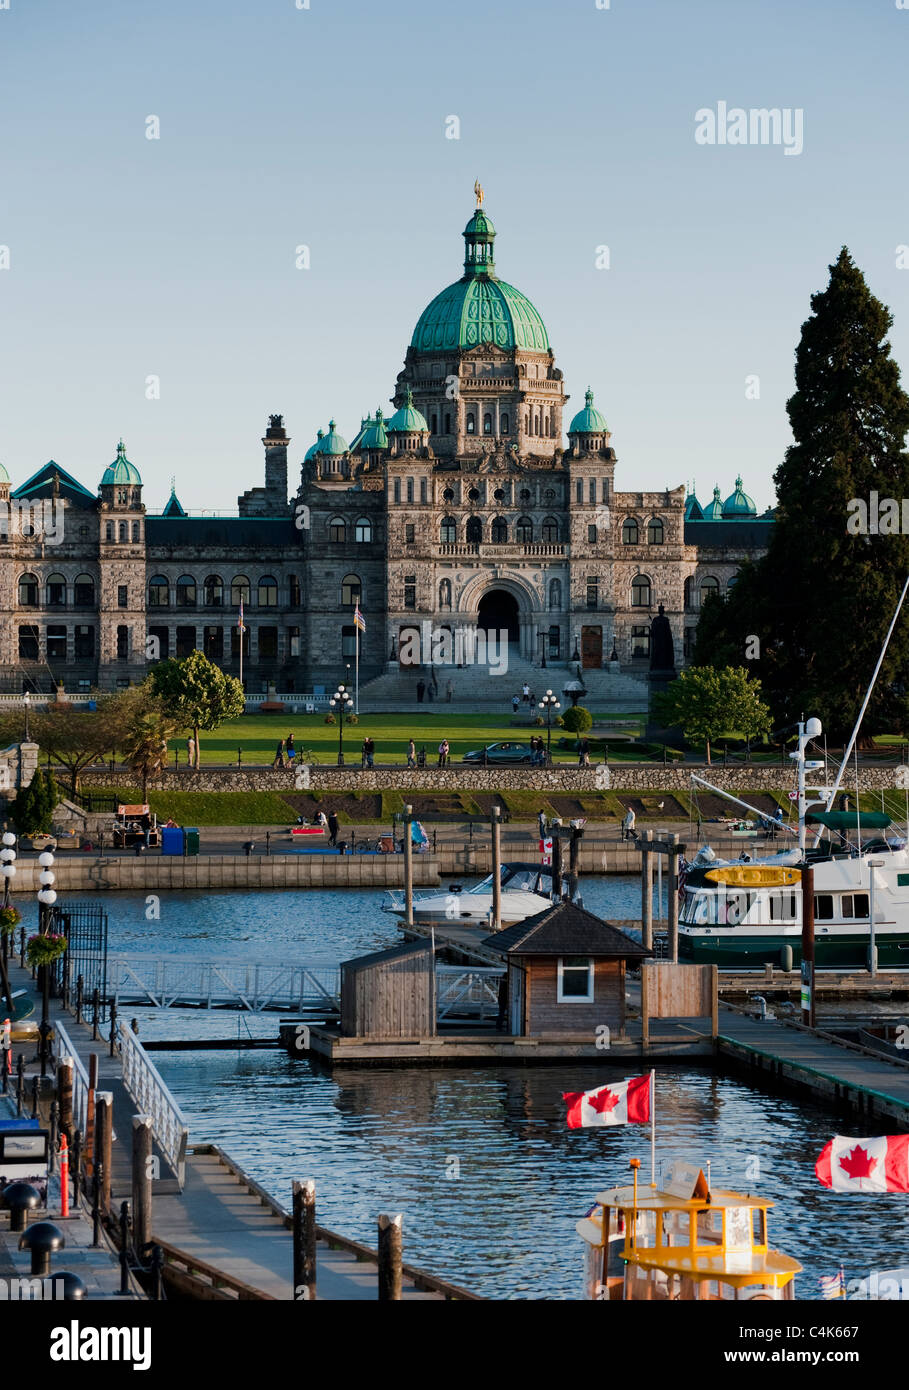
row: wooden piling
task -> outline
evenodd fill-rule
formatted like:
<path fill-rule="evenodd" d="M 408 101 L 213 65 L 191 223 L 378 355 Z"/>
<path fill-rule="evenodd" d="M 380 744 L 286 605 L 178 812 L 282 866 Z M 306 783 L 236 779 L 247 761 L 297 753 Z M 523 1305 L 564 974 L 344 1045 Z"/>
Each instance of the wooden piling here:
<path fill-rule="evenodd" d="M 402 1297 L 402 1213 L 392 1214 L 380 1214 L 378 1218 L 378 1301 L 400 1301 Z"/>
<path fill-rule="evenodd" d="M 112 1146 L 112 1115 L 113 1097 L 111 1092 L 100 1091 L 95 1094 L 95 1153 L 97 1162 L 102 1165 L 102 1176 L 100 1198 L 100 1206 L 103 1214 L 110 1210 L 110 1185 Z"/>
<path fill-rule="evenodd" d="M 550 830 L 552 845 L 552 891 L 551 896 L 554 903 L 560 902 L 562 897 L 562 850 L 561 829 L 560 825 L 553 825 Z"/>
<path fill-rule="evenodd" d="M 132 1151 L 132 1207 L 134 1227 L 134 1242 L 138 1252 L 152 1242 L 152 1226 L 153 1182 L 154 1163 L 151 1116 L 136 1114 L 133 1118 Z"/>
<path fill-rule="evenodd" d="M 413 858 L 411 825 L 412 821 L 412 805 L 406 804 L 403 809 L 404 843 L 403 847 L 405 876 L 405 913 L 404 926 L 413 927 Z"/>
<path fill-rule="evenodd" d="M 73 1111 L 72 1107 L 73 1089 L 73 1061 L 71 1056 L 65 1056 L 57 1068 L 56 1078 L 57 1084 L 57 1099 L 59 1107 L 61 1133 L 66 1135 L 68 1144 L 72 1142 L 73 1128 Z"/>
<path fill-rule="evenodd" d="M 492 807 L 490 817 L 492 848 L 492 931 L 499 931 L 502 925 L 501 916 L 501 831 L 500 808 L 497 804 Z"/>
<path fill-rule="evenodd" d="M 92 1052 L 89 1056 L 89 1083 L 86 1108 L 86 1128 L 83 1144 L 84 1167 L 87 1176 L 92 1176 L 95 1150 L 95 1116 L 96 1094 L 98 1075 L 98 1055 Z"/>
<path fill-rule="evenodd" d="M 293 1198 L 293 1273 L 294 1299 L 308 1301 L 317 1299 L 316 1282 L 317 1265 L 316 1242 L 315 1180 L 308 1179 L 302 1182 L 294 1181 L 292 1186 Z"/>
<path fill-rule="evenodd" d="M 815 925 L 814 902 L 814 868 L 805 864 L 801 870 L 802 909 L 801 1020 L 804 1026 L 815 1027 Z"/>
<path fill-rule="evenodd" d="M 642 832 L 643 844 L 641 850 L 641 897 L 642 943 L 647 950 L 652 949 L 653 943 L 653 865 L 649 845 L 653 838 L 653 831 L 645 828 Z"/>
<path fill-rule="evenodd" d="M 578 894 L 579 878 L 579 857 L 580 841 L 584 833 L 583 827 L 572 825 L 569 848 L 569 900 L 574 901 Z"/>
<path fill-rule="evenodd" d="M 678 888 L 678 859 L 680 850 L 678 833 L 673 833 L 669 838 L 669 852 L 667 902 L 668 914 L 668 938 L 669 958 L 672 963 L 678 963 L 678 909 L 679 905 Z"/>

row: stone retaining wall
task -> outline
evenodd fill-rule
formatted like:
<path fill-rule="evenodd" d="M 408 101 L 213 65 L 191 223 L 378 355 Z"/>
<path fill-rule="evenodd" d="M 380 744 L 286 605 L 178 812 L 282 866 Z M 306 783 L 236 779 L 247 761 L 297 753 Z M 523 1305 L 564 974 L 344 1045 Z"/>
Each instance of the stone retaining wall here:
<path fill-rule="evenodd" d="M 766 764 L 706 767 L 701 765 L 625 764 L 619 763 L 581 768 L 563 764 L 551 769 L 493 768 L 459 764 L 445 769 L 433 768 L 413 769 L 398 765 L 369 769 L 317 765 L 291 770 L 241 767 L 169 770 L 147 784 L 151 790 L 212 792 L 319 791 L 535 790 L 592 792 L 614 787 L 629 791 L 690 791 L 692 770 L 718 787 L 734 792 L 788 789 L 793 786 L 793 767 Z M 861 792 L 888 790 L 896 784 L 896 766 L 868 766 L 858 769 Z M 120 785 L 130 778 L 126 771 L 99 770 L 85 773 L 83 787 L 100 789 Z M 855 774 L 850 770 L 847 792 L 855 789 Z"/>

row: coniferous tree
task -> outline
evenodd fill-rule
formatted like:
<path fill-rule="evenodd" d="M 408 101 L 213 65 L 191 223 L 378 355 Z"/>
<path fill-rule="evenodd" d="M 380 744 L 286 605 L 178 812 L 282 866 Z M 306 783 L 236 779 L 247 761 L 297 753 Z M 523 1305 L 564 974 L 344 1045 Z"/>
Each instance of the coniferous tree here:
<path fill-rule="evenodd" d="M 827 288 L 811 297 L 812 316 L 804 323 L 796 355 L 796 389 L 787 406 L 794 439 L 775 475 L 778 499 L 777 517 L 766 556 L 743 571 L 727 600 L 707 602 L 699 624 L 695 662 L 722 666 L 748 655 L 748 638 L 760 640 L 759 656 L 751 666 L 770 701 L 778 727 L 813 714 L 821 718 L 829 737 L 844 737 L 851 731 L 909 569 L 909 538 L 896 527 L 874 535 L 877 508 L 871 498 L 909 499 L 909 456 L 904 449 L 909 423 L 909 397 L 902 389 L 886 337 L 893 320 L 887 308 L 873 295 L 845 247 L 832 267 Z M 885 729 L 904 732 L 909 712 L 909 611 L 904 610 L 890 645 L 865 721 L 865 736 Z M 871 527 L 858 525 L 871 503 Z"/>

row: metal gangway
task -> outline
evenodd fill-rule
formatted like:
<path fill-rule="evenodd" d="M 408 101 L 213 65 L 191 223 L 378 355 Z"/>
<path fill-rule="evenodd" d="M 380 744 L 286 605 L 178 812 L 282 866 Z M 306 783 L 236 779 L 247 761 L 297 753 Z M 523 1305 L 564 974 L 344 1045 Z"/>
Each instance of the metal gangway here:
<path fill-rule="evenodd" d="M 309 1012 L 336 1018 L 340 1008 L 340 967 L 335 964 L 316 963 L 224 961 L 198 956 L 109 955 L 107 965 L 108 994 L 119 1010 L 129 1007 L 180 1008 L 255 1012 Z M 436 965 L 438 1018 L 467 1017 L 494 1020 L 498 1010 L 498 988 L 504 969 Z"/>

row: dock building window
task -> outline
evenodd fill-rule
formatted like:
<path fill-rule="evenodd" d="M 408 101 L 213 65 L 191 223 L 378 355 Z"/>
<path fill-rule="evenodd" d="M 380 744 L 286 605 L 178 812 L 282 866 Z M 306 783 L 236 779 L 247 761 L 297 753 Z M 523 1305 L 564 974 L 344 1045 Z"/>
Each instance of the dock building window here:
<path fill-rule="evenodd" d="M 557 1002 L 592 1002 L 594 997 L 594 963 L 591 957 L 569 956 L 558 959 L 558 985 Z"/>

